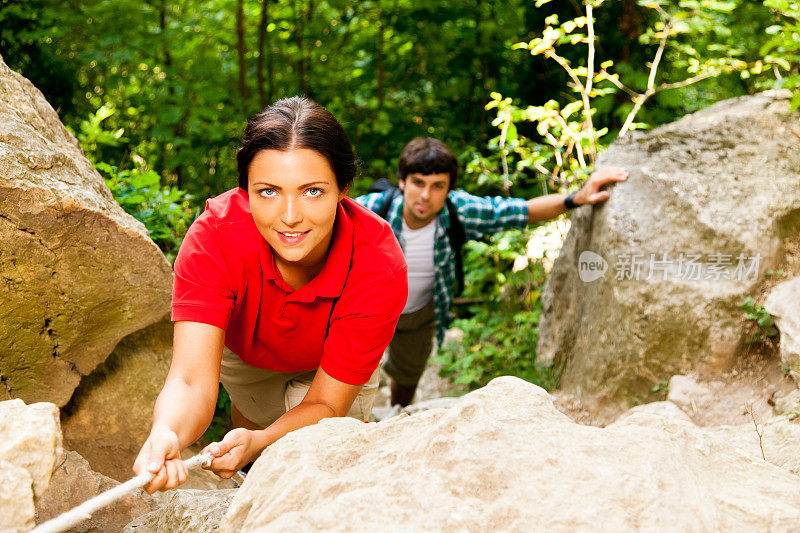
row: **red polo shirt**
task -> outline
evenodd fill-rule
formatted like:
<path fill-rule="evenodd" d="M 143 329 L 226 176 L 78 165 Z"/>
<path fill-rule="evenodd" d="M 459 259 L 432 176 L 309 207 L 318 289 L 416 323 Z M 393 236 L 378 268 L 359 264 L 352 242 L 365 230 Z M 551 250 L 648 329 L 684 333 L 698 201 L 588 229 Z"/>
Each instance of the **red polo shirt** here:
<path fill-rule="evenodd" d="M 304 371 L 319 368 L 342 382 L 359 385 L 367 382 L 390 341 L 407 297 L 406 265 L 400 246 L 387 223 L 349 198 L 344 198 L 338 206 L 329 256 L 323 269 L 311 282 L 295 291 L 285 282 L 275 265 L 271 248 L 258 231 L 251 214 L 247 193 L 238 187 L 207 201 L 206 209 L 188 230 L 176 259 L 171 320 L 202 322 L 226 330 L 225 344 L 246 363 L 261 368 L 284 372 Z"/>

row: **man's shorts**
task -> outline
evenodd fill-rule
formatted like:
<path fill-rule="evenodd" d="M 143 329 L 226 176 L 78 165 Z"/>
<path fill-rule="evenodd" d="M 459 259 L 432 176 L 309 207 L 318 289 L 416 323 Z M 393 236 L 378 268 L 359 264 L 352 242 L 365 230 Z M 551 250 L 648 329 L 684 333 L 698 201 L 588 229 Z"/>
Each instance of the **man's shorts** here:
<path fill-rule="evenodd" d="M 258 368 L 245 363 L 235 354 L 225 347 L 222 357 L 220 381 L 228 393 L 233 404 L 245 418 L 264 428 L 268 426 L 290 409 L 298 405 L 305 396 L 314 378 L 316 370 L 286 373 Z M 369 380 L 362 388 L 346 415 L 363 421 L 368 420 L 379 384 L 380 366 L 373 373 Z"/>
<path fill-rule="evenodd" d="M 400 316 L 393 338 L 389 346 L 388 353 L 383 369 L 400 385 L 410 387 L 416 386 L 425 368 L 427 360 L 433 349 L 433 342 L 435 330 L 435 316 L 433 299 L 420 310 Z"/>

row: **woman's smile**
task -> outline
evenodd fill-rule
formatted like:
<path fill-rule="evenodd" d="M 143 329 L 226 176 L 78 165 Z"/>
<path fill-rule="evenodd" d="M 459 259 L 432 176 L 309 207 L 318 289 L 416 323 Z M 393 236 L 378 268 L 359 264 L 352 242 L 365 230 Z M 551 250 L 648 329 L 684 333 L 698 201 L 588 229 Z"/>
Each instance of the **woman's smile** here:
<path fill-rule="evenodd" d="M 307 230 L 303 232 L 291 231 L 277 231 L 282 241 L 289 245 L 296 245 L 301 243 L 305 238 L 311 230 Z"/>

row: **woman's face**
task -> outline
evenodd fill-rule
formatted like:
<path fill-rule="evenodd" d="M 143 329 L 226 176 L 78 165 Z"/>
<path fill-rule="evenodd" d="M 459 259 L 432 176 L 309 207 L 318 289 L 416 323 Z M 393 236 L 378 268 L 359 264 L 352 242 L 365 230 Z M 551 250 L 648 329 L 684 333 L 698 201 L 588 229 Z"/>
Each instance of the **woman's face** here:
<path fill-rule="evenodd" d="M 268 149 L 259 151 L 251 161 L 248 171 L 248 188 L 250 207 L 258 230 L 272 248 L 279 266 L 297 267 L 319 271 L 325 263 L 332 235 L 338 203 L 347 193 L 338 189 L 336 177 L 327 159 L 314 150 L 302 148 L 285 151 Z"/>

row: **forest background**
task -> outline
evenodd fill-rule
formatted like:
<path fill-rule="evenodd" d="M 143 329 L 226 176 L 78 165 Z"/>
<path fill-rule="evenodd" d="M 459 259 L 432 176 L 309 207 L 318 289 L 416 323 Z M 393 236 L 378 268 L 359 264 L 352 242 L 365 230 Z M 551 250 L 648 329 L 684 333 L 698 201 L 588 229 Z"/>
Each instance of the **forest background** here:
<path fill-rule="evenodd" d="M 351 195 L 363 194 L 375 179 L 394 176 L 399 151 L 414 136 L 434 136 L 451 145 L 463 164 L 458 186 L 474 194 L 530 197 L 575 189 L 590 171 L 597 155 L 619 135 L 669 122 L 719 100 L 776 88 L 797 89 L 800 60 L 800 3 L 788 0 L 424 0 L 0 0 L 0 53 L 9 67 L 27 77 L 41 90 L 79 141 L 123 208 L 142 221 L 170 260 L 207 198 L 236 186 L 235 154 L 246 119 L 277 98 L 300 94 L 309 96 L 332 111 L 345 126 L 362 164 Z M 457 310 L 466 339 L 440 351 L 441 371 L 466 389 L 480 386 L 496 375 L 514 374 L 549 388 L 557 384 L 559 370 L 535 364 L 540 289 L 547 276 L 540 260 L 513 269 L 531 232 L 506 232 L 465 247 L 466 288 Z"/>

